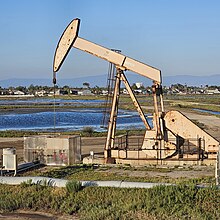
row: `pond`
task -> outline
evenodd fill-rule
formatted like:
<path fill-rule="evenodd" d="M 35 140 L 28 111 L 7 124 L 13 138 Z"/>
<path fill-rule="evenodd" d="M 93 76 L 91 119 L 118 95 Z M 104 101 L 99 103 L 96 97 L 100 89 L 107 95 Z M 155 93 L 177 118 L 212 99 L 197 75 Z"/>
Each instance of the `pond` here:
<path fill-rule="evenodd" d="M 17 113 L 12 112 L 8 111 L 0 114 L 0 130 L 22 130 L 45 131 L 51 131 L 55 129 L 58 131 L 74 131 L 81 130 L 85 127 L 93 127 L 97 131 L 104 131 L 104 129 L 100 127 L 102 121 L 103 115 L 103 109 L 99 108 L 74 108 L 72 109 L 60 109 L 55 112 L 52 109 L 48 111 L 41 110 L 30 112 L 26 113 L 21 111 Z M 144 128 L 143 122 L 141 120 L 137 112 L 123 110 L 119 110 L 118 114 L 117 125 L 117 129 L 140 129 Z"/>
<path fill-rule="evenodd" d="M 208 113 L 216 115 L 220 115 L 220 112 L 216 111 L 209 110 L 199 109 L 193 109 L 193 110 L 201 112 Z"/>

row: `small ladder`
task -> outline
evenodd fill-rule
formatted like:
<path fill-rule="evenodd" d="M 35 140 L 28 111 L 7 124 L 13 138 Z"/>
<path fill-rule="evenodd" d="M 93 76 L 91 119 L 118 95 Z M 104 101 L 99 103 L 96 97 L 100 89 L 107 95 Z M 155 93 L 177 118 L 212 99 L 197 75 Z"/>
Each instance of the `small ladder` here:
<path fill-rule="evenodd" d="M 105 101 L 105 104 L 103 112 L 103 118 L 101 123 L 101 127 L 103 128 L 107 128 L 108 126 L 110 115 L 112 105 L 112 101 L 113 95 L 115 84 L 116 71 L 116 67 L 115 64 L 111 63 L 109 63 L 108 75 L 107 82 L 107 93 Z M 112 51 L 119 53 L 121 53 L 121 51 L 120 50 L 112 49 Z"/>

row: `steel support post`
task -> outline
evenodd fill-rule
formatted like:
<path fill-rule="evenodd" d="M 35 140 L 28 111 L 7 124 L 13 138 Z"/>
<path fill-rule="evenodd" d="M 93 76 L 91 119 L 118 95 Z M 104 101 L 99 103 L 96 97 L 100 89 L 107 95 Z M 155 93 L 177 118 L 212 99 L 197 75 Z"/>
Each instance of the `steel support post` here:
<path fill-rule="evenodd" d="M 105 148 L 105 153 L 104 155 L 106 159 L 111 158 L 111 149 L 112 149 L 114 145 L 115 133 L 116 128 L 116 124 L 118 109 L 118 105 L 120 93 L 120 82 L 122 71 L 122 70 L 117 68 L 117 71 L 115 84 L 113 97 L 112 101 L 112 105 L 109 122 L 108 126 L 108 130 L 106 143 Z"/>

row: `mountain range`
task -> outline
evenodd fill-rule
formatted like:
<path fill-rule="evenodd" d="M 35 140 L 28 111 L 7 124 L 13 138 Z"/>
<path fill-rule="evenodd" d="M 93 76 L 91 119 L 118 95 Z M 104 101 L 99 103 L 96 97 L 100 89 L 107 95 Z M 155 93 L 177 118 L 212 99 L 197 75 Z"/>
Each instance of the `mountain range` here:
<path fill-rule="evenodd" d="M 170 86 L 170 85 L 179 83 L 180 84 L 190 86 L 212 85 L 216 85 L 219 86 L 220 84 L 220 74 L 214 74 L 216 75 L 204 76 L 183 75 L 169 76 L 164 76 L 163 79 L 162 84 L 166 86 Z M 91 76 L 81 77 L 69 79 L 57 79 L 57 84 L 58 86 L 62 86 L 67 85 L 73 87 L 82 87 L 85 82 L 89 83 L 91 88 L 92 87 L 97 86 L 102 87 L 106 87 L 107 83 L 107 75 L 102 74 L 104 75 Z M 30 86 L 31 84 L 36 85 L 48 86 L 52 86 L 52 78 L 50 79 L 26 79 L 28 78 L 20 79 L 13 78 L 5 80 L 0 80 L 0 86 L 3 88 L 22 86 Z M 151 80 L 137 74 L 130 73 L 126 75 L 131 85 L 134 83 L 138 82 L 142 82 L 144 86 L 148 86 L 152 84 Z"/>

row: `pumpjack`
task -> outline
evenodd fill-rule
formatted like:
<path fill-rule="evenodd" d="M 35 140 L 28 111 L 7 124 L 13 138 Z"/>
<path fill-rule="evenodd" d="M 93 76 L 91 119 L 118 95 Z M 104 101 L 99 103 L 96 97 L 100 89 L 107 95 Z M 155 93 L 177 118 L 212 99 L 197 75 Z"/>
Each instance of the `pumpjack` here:
<path fill-rule="evenodd" d="M 197 159 L 201 160 L 208 159 L 215 159 L 219 148 L 219 142 L 213 137 L 205 131 L 200 128 L 183 114 L 181 112 L 173 110 L 165 112 L 164 108 L 162 87 L 161 72 L 160 70 L 147 64 L 141 62 L 110 49 L 104 47 L 79 37 L 80 19 L 76 18 L 67 26 L 60 39 L 55 52 L 53 65 L 54 77 L 54 83 L 56 80 L 56 73 L 60 68 L 72 47 L 83 51 L 114 64 L 116 68 L 115 80 L 107 134 L 106 143 L 104 149 L 104 157 L 107 163 L 113 160 L 131 158 L 139 160 L 154 159 L 164 160 L 170 158 L 184 158 L 183 146 L 187 143 L 194 148 L 197 149 L 198 155 Z M 121 82 L 124 82 L 126 88 L 145 126 L 146 130 L 141 149 L 137 152 L 133 150 L 116 148 L 114 144 L 115 140 L 118 106 L 120 94 L 120 86 Z M 138 74 L 139 74 L 152 80 L 152 95 L 154 108 L 153 117 L 153 126 L 150 125 L 135 95 L 132 90 L 125 73 L 128 70 Z M 187 158 L 191 157 L 187 154 Z"/>

